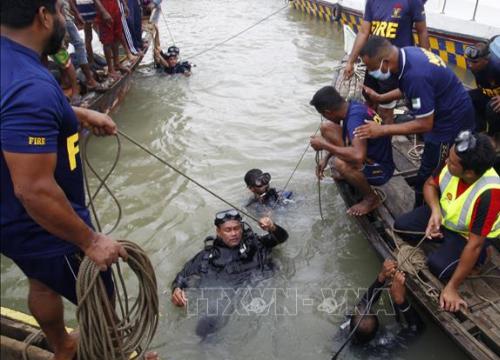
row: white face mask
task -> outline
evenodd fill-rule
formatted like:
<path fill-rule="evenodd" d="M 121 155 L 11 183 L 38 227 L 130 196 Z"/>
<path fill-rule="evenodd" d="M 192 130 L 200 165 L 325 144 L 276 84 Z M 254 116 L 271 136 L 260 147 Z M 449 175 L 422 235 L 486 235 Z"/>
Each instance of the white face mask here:
<path fill-rule="evenodd" d="M 369 75 L 378 80 L 387 80 L 391 75 L 390 71 L 385 72 L 385 73 L 381 70 L 383 63 L 384 60 L 381 60 L 380 66 L 379 69 L 373 71 L 369 71 Z"/>

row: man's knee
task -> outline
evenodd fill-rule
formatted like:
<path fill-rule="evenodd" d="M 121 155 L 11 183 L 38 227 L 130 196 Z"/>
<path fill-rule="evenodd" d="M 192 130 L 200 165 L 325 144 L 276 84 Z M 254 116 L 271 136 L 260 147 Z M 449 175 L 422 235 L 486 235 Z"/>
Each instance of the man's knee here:
<path fill-rule="evenodd" d="M 347 173 L 350 169 L 351 170 L 353 169 L 344 161 L 338 158 L 335 158 L 334 161 L 333 166 L 334 164 L 335 169 L 343 175 Z"/>
<path fill-rule="evenodd" d="M 320 131 L 322 136 L 324 137 L 329 133 L 337 130 L 338 125 L 337 125 L 330 121 L 323 121 L 320 125 Z"/>
<path fill-rule="evenodd" d="M 458 263 L 458 259 L 454 260 L 449 259 L 444 257 L 439 251 L 437 251 L 430 254 L 427 259 L 427 264 L 430 270 L 434 275 L 440 279 L 449 279 L 453 273 Z"/>

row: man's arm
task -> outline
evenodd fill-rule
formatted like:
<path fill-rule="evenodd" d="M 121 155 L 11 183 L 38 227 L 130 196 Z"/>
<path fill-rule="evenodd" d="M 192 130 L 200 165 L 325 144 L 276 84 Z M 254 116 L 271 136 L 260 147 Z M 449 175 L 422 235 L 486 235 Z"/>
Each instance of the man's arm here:
<path fill-rule="evenodd" d="M 423 21 L 415 22 L 414 26 L 419 38 L 419 46 L 426 49 L 430 49 L 429 39 L 428 34 L 427 25 L 426 27 L 426 22 L 425 20 Z"/>
<path fill-rule="evenodd" d="M 75 17 L 76 22 L 80 25 L 84 25 L 84 21 L 81 15 L 78 10 L 76 3 L 76 0 L 69 0 L 69 6 Z"/>
<path fill-rule="evenodd" d="M 188 287 L 188 281 L 190 277 L 194 275 L 199 274 L 201 264 L 203 260 L 203 256 L 205 252 L 205 250 L 199 253 L 186 263 L 183 268 L 176 276 L 171 286 L 173 290 L 176 288 L 184 289 Z"/>
<path fill-rule="evenodd" d="M 50 233 L 81 248 L 103 271 L 120 257 L 126 258 L 126 251 L 121 245 L 105 235 L 96 233 L 79 217 L 71 206 L 64 193 L 57 183 L 53 175 L 57 164 L 57 155 L 53 153 L 34 154 L 30 153 L 17 153 L 2 151 L 11 176 L 16 197 L 20 200 L 29 215 L 41 226 Z"/>
<path fill-rule="evenodd" d="M 366 43 L 369 37 L 371 30 L 371 21 L 362 20 L 362 22 L 357 35 L 355 41 L 344 70 L 344 76 L 349 78 L 353 75 L 354 69 L 354 64 L 358 57 L 361 50 Z"/>
<path fill-rule="evenodd" d="M 471 272 L 475 265 L 479 256 L 486 237 L 470 233 L 468 241 L 461 254 L 458 265 L 448 283 L 441 293 L 440 300 L 440 306 L 447 311 L 455 312 L 459 310 L 461 305 L 467 307 L 466 302 L 462 299 L 458 293 L 458 287 Z"/>
<path fill-rule="evenodd" d="M 102 19 L 108 24 L 112 23 L 113 21 L 112 17 L 104 7 L 100 1 L 101 0 L 94 0 L 94 3 L 96 7 L 97 12 L 100 14 L 101 14 Z"/>
<path fill-rule="evenodd" d="M 418 313 L 411 305 L 406 298 L 405 273 L 401 271 L 395 272 L 390 290 L 390 294 L 395 306 L 401 314 L 402 313 L 407 323 L 409 329 L 412 333 L 421 332 L 424 328 L 424 323 Z"/>
<path fill-rule="evenodd" d="M 400 89 L 395 89 L 383 94 L 380 94 L 368 87 L 363 85 L 363 89 L 366 95 L 367 96 L 373 101 L 377 103 L 388 103 L 393 101 L 398 100 L 403 98 L 403 94 Z"/>
<path fill-rule="evenodd" d="M 425 234 L 427 238 L 435 238 L 437 237 L 442 238 L 442 234 L 440 230 L 442 219 L 440 203 L 439 198 L 439 187 L 436 183 L 433 177 L 431 175 L 424 184 L 423 191 L 424 198 L 427 204 L 431 210 L 431 215 L 429 219 Z"/>
<path fill-rule="evenodd" d="M 271 219 L 267 217 L 264 217 L 259 220 L 259 225 L 264 231 L 268 231 L 269 233 L 263 236 L 259 236 L 258 239 L 265 247 L 270 248 L 274 247 L 284 242 L 288 239 L 288 235 L 287 231 L 278 225 L 273 223 Z"/>
<path fill-rule="evenodd" d="M 372 121 L 365 121 L 368 123 L 355 129 L 354 134 L 356 138 L 365 139 L 382 137 L 382 136 L 405 135 L 424 133 L 431 131 L 433 127 L 434 119 L 434 114 L 430 114 L 430 115 L 419 118 L 400 124 L 394 124 L 380 125 Z"/>
<path fill-rule="evenodd" d="M 367 141 L 358 138 L 354 138 L 352 142 L 352 146 L 339 146 L 332 144 L 328 142 L 322 137 L 318 136 L 319 137 L 311 137 L 311 146 L 316 150 L 325 150 L 342 160 L 350 163 L 362 165 L 366 161 L 367 145 Z"/>
<path fill-rule="evenodd" d="M 98 136 L 111 135 L 115 135 L 117 132 L 117 127 L 113 120 L 107 115 L 93 110 L 80 107 L 72 107 L 82 127 L 91 130 L 94 134 Z"/>

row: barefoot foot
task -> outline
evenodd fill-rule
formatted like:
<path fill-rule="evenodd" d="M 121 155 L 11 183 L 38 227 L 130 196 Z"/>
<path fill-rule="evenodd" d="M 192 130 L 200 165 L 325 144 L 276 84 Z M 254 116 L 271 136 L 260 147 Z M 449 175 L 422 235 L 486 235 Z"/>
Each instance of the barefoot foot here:
<path fill-rule="evenodd" d="M 362 200 L 362 201 L 354 205 L 350 208 L 347 211 L 348 214 L 354 216 L 362 216 L 367 214 L 377 208 L 381 203 L 380 199 L 379 198 L 376 194 L 372 194 L 367 196 Z"/>
<path fill-rule="evenodd" d="M 54 355 L 53 360 L 71 360 L 77 357 L 76 356 L 79 335 L 78 332 L 74 332 L 66 335 L 64 340 L 62 341 L 60 346 L 54 351 Z"/>

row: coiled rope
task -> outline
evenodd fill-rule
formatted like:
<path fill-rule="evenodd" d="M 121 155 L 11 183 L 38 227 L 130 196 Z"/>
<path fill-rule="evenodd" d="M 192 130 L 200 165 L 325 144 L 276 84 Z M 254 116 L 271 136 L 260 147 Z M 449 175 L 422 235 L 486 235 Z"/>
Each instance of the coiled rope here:
<path fill-rule="evenodd" d="M 78 359 L 126 360 L 130 358 L 135 359 L 142 357 L 152 340 L 158 325 L 159 304 L 156 278 L 153 267 L 147 255 L 138 245 L 126 240 L 119 240 L 128 253 L 127 263 L 138 278 L 138 294 L 133 303 L 129 305 L 129 297 L 118 262 L 113 277 L 115 288 L 114 298 L 118 304 L 119 314 L 115 312 L 116 305 L 109 298 L 104 284 L 100 276 L 100 269 L 86 256 L 81 264 L 76 285 L 78 304 L 76 315 L 80 328 L 80 338 L 78 346 Z"/>
<path fill-rule="evenodd" d="M 76 281 L 76 288 L 78 303 L 76 315 L 80 328 L 80 336 L 77 355 L 79 359 L 101 359 L 105 360 L 137 358 L 142 357 L 152 340 L 158 324 L 159 303 L 156 276 L 152 264 L 147 255 L 137 244 L 126 240 L 119 240 L 128 253 L 127 263 L 137 277 L 138 283 L 138 294 L 133 304 L 129 306 L 129 298 L 119 262 L 112 267 L 112 274 L 114 285 L 114 299 L 110 300 L 96 264 L 86 256 L 81 263 Z M 115 223 L 107 234 L 113 232 L 121 221 L 122 211 L 120 203 L 106 183 L 117 165 L 121 154 L 121 143 L 119 137 L 115 136 L 117 147 L 116 155 L 110 168 L 104 177 L 100 176 L 88 159 L 87 152 L 89 142 L 92 135 L 88 134 L 85 139 L 82 155 L 82 160 L 99 182 L 97 189 L 91 193 L 87 174 L 83 165 L 83 172 L 88 200 L 88 204 L 93 214 L 97 229 L 102 233 L 102 228 L 94 201 L 100 190 L 104 188 L 116 204 L 118 211 Z M 114 311 L 118 302 L 119 315 Z"/>

